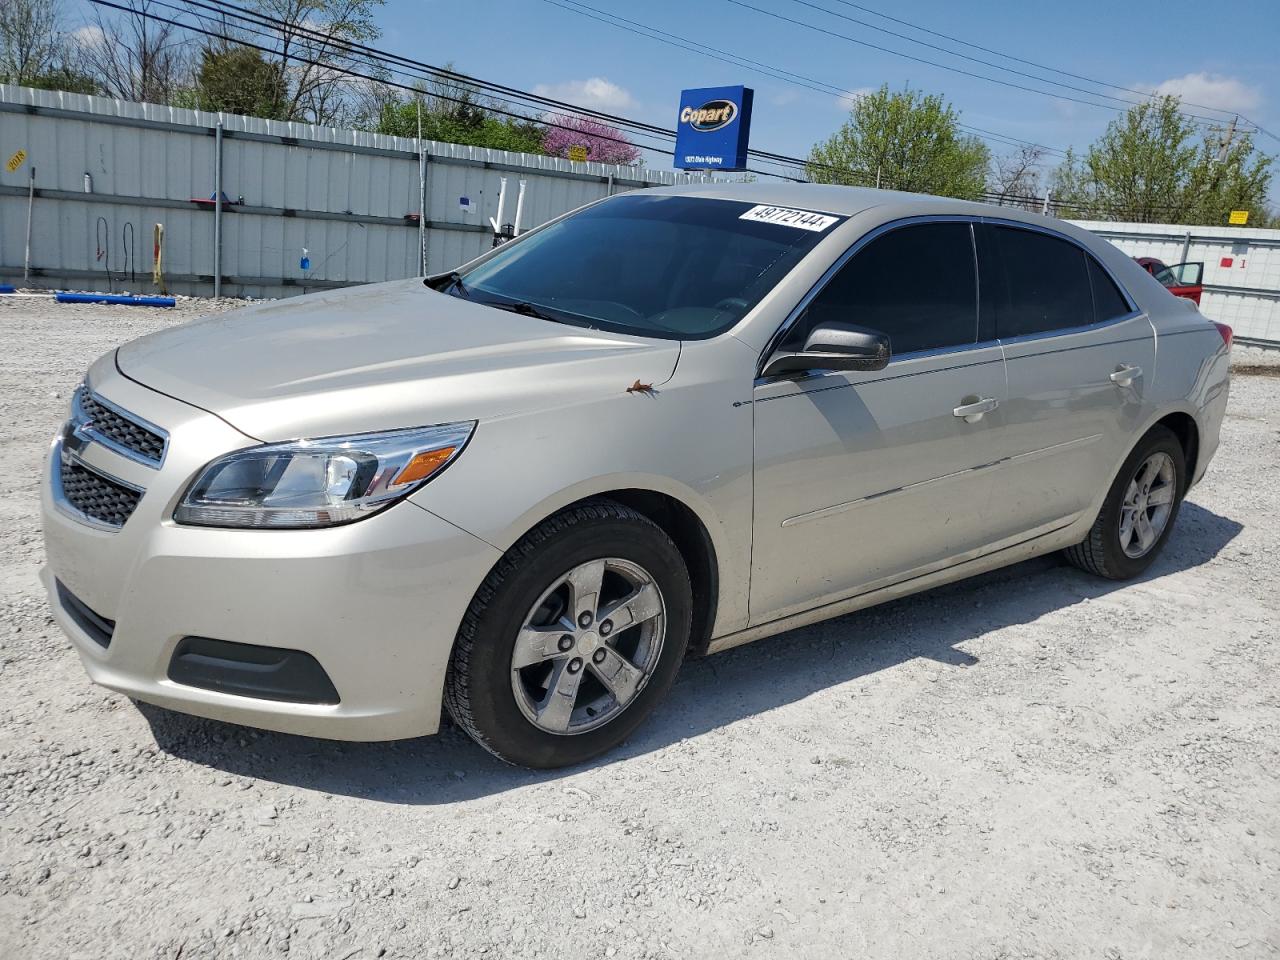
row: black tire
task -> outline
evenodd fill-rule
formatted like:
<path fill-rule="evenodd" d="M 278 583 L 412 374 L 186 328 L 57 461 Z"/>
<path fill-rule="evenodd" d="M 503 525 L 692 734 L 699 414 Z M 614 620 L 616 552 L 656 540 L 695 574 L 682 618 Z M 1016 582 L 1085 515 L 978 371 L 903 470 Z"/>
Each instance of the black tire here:
<path fill-rule="evenodd" d="M 445 682 L 444 703 L 453 720 L 479 744 L 505 762 L 533 768 L 554 768 L 581 763 L 613 748 L 633 733 L 668 692 L 686 652 L 689 637 L 693 602 L 689 577 L 681 554 L 666 532 L 643 515 L 611 500 L 599 499 L 571 507 L 543 522 L 509 549 L 478 589 L 458 631 Z M 655 580 L 665 606 L 666 630 L 660 653 L 646 684 L 616 716 L 597 728 L 569 736 L 541 730 L 522 712 L 512 688 L 512 656 L 517 635 L 532 607 L 557 578 L 581 563 L 613 556 L 639 565 Z"/>
<path fill-rule="evenodd" d="M 1114 481 L 1088 537 L 1078 545 L 1067 548 L 1064 552 L 1069 562 L 1083 570 L 1101 577 L 1116 580 L 1130 579 L 1143 573 L 1158 555 L 1173 528 L 1187 485 L 1185 455 L 1176 434 L 1158 424 L 1145 434 L 1126 459 Z M 1152 547 L 1140 557 L 1129 556 L 1121 546 L 1120 535 L 1121 509 L 1127 489 L 1140 467 L 1153 455 L 1160 452 L 1166 453 L 1174 461 L 1175 491 L 1170 513 L 1162 531 Z"/>

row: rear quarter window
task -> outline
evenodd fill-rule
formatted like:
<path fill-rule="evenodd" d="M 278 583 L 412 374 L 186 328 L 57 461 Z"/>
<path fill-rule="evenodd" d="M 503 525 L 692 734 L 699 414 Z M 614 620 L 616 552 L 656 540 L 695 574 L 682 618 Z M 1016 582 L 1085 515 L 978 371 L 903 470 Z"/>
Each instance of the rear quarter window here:
<path fill-rule="evenodd" d="M 1098 262 L 1091 256 L 1086 254 L 1094 304 L 1094 314 L 1096 322 L 1103 322 L 1127 315 L 1132 312 L 1128 302 L 1115 283 Z"/>

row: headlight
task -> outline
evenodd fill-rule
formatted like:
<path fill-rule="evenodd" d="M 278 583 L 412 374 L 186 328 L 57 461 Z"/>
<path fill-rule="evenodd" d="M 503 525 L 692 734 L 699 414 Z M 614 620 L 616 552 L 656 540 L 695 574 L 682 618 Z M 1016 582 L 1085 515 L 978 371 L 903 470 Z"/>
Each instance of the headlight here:
<path fill-rule="evenodd" d="M 173 515 L 178 523 L 221 527 L 296 528 L 327 526 L 351 522 L 373 514 L 404 497 L 436 475 L 459 454 L 472 433 L 475 421 L 365 435 L 336 437 L 265 445 L 229 454 L 208 464 L 189 488 Z"/>

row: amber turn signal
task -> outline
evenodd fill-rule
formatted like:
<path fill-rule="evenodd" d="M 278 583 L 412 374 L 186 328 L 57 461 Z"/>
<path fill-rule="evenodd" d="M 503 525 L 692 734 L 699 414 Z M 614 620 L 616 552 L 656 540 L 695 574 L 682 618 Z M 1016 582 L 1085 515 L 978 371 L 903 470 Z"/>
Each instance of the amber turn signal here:
<path fill-rule="evenodd" d="M 405 466 L 396 477 L 390 486 L 397 486 L 423 480 L 430 476 L 450 459 L 457 448 L 453 446 L 448 446 L 439 449 L 421 452 L 415 455 Z"/>

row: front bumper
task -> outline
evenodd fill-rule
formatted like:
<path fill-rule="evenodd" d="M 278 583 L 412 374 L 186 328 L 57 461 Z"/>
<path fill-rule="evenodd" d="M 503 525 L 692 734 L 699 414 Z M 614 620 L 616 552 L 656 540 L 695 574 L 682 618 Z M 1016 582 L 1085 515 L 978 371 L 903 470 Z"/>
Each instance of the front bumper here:
<path fill-rule="evenodd" d="M 94 387 L 120 406 L 170 430 L 170 451 L 161 470 L 116 461 L 110 449 L 89 451 L 99 466 L 147 488 L 135 511 L 118 531 L 100 530 L 73 517 L 55 503 L 49 463 L 41 490 L 47 564 L 42 573 L 56 621 L 70 638 L 92 680 L 134 698 L 190 714 L 296 734 L 350 740 L 386 740 L 429 734 L 438 730 L 444 676 L 456 630 L 476 588 L 500 555 L 496 549 L 408 501 L 354 524 L 318 530 L 232 530 L 179 526 L 171 520 L 174 504 L 194 472 L 214 456 L 253 442 L 212 416 L 128 381 L 99 364 L 94 370 Z M 175 650 L 187 636 L 303 652 L 318 662 L 338 693 L 337 704 L 284 702 L 182 684 L 169 678 Z M 102 619 L 114 622 L 108 646 L 93 636 L 66 597 L 68 592 Z"/>

